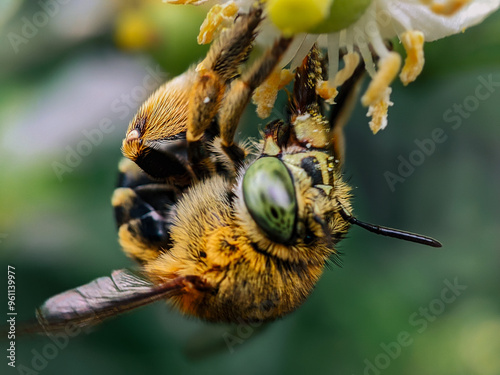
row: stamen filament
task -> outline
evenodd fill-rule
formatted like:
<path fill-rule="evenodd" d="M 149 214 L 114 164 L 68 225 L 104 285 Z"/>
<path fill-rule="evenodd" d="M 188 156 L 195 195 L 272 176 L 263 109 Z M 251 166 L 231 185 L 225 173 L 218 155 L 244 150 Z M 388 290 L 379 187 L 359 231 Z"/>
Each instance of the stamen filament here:
<path fill-rule="evenodd" d="M 327 35 L 328 51 L 328 61 L 329 65 L 328 72 L 328 83 L 330 87 L 337 86 L 334 84 L 339 66 L 338 59 L 339 61 L 340 37 L 340 33 L 331 33 Z"/>

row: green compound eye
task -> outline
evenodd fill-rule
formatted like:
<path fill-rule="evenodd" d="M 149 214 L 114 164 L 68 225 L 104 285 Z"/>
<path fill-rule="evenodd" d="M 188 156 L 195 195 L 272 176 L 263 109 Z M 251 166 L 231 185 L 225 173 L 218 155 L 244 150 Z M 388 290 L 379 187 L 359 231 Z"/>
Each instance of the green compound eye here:
<path fill-rule="evenodd" d="M 244 175 L 242 188 L 244 201 L 252 217 L 261 229 L 267 234 L 270 239 L 280 243 L 288 243 L 291 239 L 294 233 L 297 210 L 297 204 L 294 187 L 291 175 L 286 167 L 278 158 L 272 157 L 263 157 L 254 162 L 248 169 Z"/>

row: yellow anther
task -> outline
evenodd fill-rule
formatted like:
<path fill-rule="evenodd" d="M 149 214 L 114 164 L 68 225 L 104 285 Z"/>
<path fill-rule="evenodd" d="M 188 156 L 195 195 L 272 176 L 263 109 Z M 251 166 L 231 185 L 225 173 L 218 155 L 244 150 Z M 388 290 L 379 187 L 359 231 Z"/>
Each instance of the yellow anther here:
<path fill-rule="evenodd" d="M 372 116 L 372 120 L 369 123 L 370 128 L 375 135 L 379 130 L 383 130 L 387 125 L 387 121 L 388 107 L 394 105 L 390 100 L 391 87 L 387 87 L 384 95 L 382 99 L 375 103 L 369 106 L 369 109 L 367 115 L 368 117 Z"/>
<path fill-rule="evenodd" d="M 400 74 L 400 78 L 403 84 L 406 85 L 414 81 L 418 77 L 422 70 L 425 62 L 423 47 L 424 43 L 424 34 L 419 31 L 406 31 L 401 36 L 401 40 L 406 51 L 407 57 L 406 57 L 404 66 Z"/>
<path fill-rule="evenodd" d="M 460 10 L 465 5 L 471 1 L 469 0 L 450 0 L 437 2 L 432 0 L 422 0 L 422 2 L 428 6 L 433 12 L 437 14 L 446 16 L 450 16 L 454 14 Z"/>
<path fill-rule="evenodd" d="M 294 77 L 294 74 L 288 69 L 282 69 L 280 73 L 280 81 L 278 89 L 279 90 L 283 88 L 291 82 Z"/>
<path fill-rule="evenodd" d="M 344 62 L 344 68 L 337 72 L 334 81 L 334 86 L 341 86 L 351 77 L 359 63 L 360 59 L 359 53 L 351 52 L 346 54 L 343 58 Z"/>
<path fill-rule="evenodd" d="M 258 116 L 263 119 L 269 117 L 274 106 L 278 91 L 289 83 L 293 79 L 294 75 L 290 70 L 286 69 L 280 70 L 279 68 L 274 70 L 271 74 L 254 92 L 252 97 L 252 101 L 257 107 L 256 111 Z"/>
<path fill-rule="evenodd" d="M 217 4 L 210 9 L 205 19 L 200 28 L 200 32 L 197 39 L 199 44 L 206 44 L 211 42 L 222 29 L 229 26 L 233 22 L 234 18 L 238 11 L 238 6 L 232 1 L 230 1 L 221 5 Z"/>
<path fill-rule="evenodd" d="M 362 104 L 365 106 L 370 106 L 379 103 L 384 98 L 387 89 L 392 82 L 399 71 L 401 64 L 401 58 L 399 54 L 395 52 L 391 52 L 378 62 L 378 71 L 370 83 L 365 93 L 361 99 Z"/>
<path fill-rule="evenodd" d="M 334 104 L 334 100 L 338 93 L 338 91 L 335 86 L 330 86 L 328 81 L 319 81 L 316 87 L 316 93 L 328 103 L 330 104 Z"/>

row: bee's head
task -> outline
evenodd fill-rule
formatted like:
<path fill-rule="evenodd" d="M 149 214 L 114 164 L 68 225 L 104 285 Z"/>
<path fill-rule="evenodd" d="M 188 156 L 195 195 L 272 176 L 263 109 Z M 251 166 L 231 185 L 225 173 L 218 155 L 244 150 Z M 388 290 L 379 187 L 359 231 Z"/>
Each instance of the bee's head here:
<path fill-rule="evenodd" d="M 350 224 L 340 216 L 338 206 L 332 198 L 332 194 L 345 194 L 343 198 L 348 206 L 348 187 L 339 179 L 335 187 L 324 189 L 314 185 L 314 181 L 303 168 L 295 166 L 280 156 L 263 156 L 255 161 L 247 168 L 238 185 L 239 207 L 238 214 L 249 238 L 255 248 L 283 259 L 295 261 L 302 260 L 307 261 L 324 259 L 334 253 L 333 245 L 343 237 Z"/>
<path fill-rule="evenodd" d="M 329 185 L 316 180 L 309 162 L 314 156 L 307 153 L 289 155 L 265 156 L 258 159 L 247 168 L 238 185 L 238 209 L 237 214 L 246 233 L 254 248 L 260 251 L 287 261 L 298 262 L 320 262 L 337 253 L 334 245 L 345 236 L 351 223 L 375 233 L 435 247 L 442 246 L 439 242 L 431 238 L 413 233 L 362 222 L 351 215 L 350 198 L 350 188 L 342 179 L 340 173 L 334 169 Z M 297 160 L 302 162 L 297 166 Z"/>

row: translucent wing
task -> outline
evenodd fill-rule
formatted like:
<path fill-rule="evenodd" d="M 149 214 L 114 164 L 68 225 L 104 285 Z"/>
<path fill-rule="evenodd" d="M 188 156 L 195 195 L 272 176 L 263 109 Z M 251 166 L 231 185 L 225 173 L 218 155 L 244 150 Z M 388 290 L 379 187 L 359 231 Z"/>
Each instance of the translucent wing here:
<path fill-rule="evenodd" d="M 105 319 L 154 302 L 162 299 L 166 299 L 174 295 L 183 293 L 186 286 L 204 289 L 203 281 L 196 277 L 179 277 L 160 284 L 154 284 L 139 273 L 124 269 L 115 271 L 108 277 L 102 277 L 82 286 L 66 291 L 47 300 L 37 311 L 38 324 L 26 326 L 22 330 L 26 333 L 45 332 L 47 333 L 64 330 L 67 325 L 84 327 L 97 324 Z"/>

